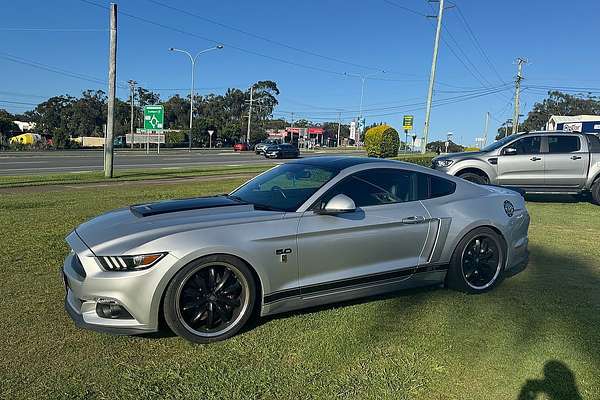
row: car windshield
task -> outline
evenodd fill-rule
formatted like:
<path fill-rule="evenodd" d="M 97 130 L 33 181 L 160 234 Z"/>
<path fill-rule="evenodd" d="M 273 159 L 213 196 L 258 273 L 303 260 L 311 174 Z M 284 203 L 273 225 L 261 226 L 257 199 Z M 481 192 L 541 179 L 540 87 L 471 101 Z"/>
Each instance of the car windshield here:
<path fill-rule="evenodd" d="M 516 138 L 516 136 L 507 136 L 497 141 L 496 141 L 485 147 L 480 151 L 484 152 L 487 152 L 495 150 Z"/>
<path fill-rule="evenodd" d="M 240 201 L 254 204 L 256 208 L 277 211 L 294 211 L 320 188 L 337 174 L 336 170 L 299 163 L 291 163 L 278 166 L 254 178 L 233 192 L 229 196 Z"/>

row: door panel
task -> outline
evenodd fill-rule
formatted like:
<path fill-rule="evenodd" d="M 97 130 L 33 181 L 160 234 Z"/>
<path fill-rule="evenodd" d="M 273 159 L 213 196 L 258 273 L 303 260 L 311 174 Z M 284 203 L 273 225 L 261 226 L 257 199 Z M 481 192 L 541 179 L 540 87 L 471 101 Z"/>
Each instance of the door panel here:
<path fill-rule="evenodd" d="M 523 187 L 544 186 L 544 169 L 545 155 L 541 154 L 541 136 L 529 136 L 516 141 L 506 146 L 498 157 L 498 183 L 501 185 L 511 185 Z M 516 154 L 510 155 L 506 155 L 508 147 L 516 150 Z"/>
<path fill-rule="evenodd" d="M 547 186 L 570 188 L 581 188 L 586 182 L 589 159 L 588 154 L 582 151 L 579 137 L 567 135 L 557 135 L 555 136 L 548 136 L 548 153 L 544 155 L 545 161 L 545 181 Z"/>
<path fill-rule="evenodd" d="M 306 212 L 300 220 L 298 231 L 298 244 L 301 287 L 335 281 L 405 269 L 407 278 L 412 274 L 411 269 L 424 261 L 420 258 L 428 235 L 429 226 L 428 213 L 418 200 L 410 202 L 365 207 L 354 212 L 334 216 L 317 214 L 311 211 Z M 424 220 L 414 223 L 402 223 L 403 219 L 423 215 Z M 311 294 L 315 291 L 304 290 L 305 295 Z"/>

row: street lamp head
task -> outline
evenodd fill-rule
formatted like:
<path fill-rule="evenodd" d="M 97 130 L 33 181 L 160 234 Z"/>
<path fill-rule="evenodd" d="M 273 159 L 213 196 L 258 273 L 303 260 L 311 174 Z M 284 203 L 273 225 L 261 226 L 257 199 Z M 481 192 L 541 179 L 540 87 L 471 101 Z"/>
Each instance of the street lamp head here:
<path fill-rule="evenodd" d="M 223 49 L 224 47 L 224 45 L 223 44 L 219 44 L 215 47 L 218 49 Z"/>
<path fill-rule="evenodd" d="M 171 47 L 170 46 L 169 51 L 175 51 L 175 48 Z"/>

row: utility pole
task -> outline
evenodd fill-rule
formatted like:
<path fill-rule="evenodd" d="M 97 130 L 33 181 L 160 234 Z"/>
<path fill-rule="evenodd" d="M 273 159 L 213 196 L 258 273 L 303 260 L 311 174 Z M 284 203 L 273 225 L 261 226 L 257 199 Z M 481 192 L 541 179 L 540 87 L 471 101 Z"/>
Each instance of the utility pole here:
<path fill-rule="evenodd" d="M 130 123 L 131 145 L 132 150 L 133 148 L 134 139 L 133 141 L 134 130 L 134 105 L 135 87 L 137 83 L 135 80 L 129 80 L 128 83 L 130 87 L 130 94 L 131 118 Z"/>
<path fill-rule="evenodd" d="M 522 68 L 523 64 L 527 62 L 524 58 L 517 58 L 518 72 L 515 81 L 515 89 L 514 110 L 512 130 L 512 134 L 516 134 L 518 132 L 520 105 L 520 92 L 521 82 L 523 78 L 522 75 Z"/>
<path fill-rule="evenodd" d="M 117 4 L 111 2 L 110 7 L 110 32 L 109 61 L 108 94 L 107 131 L 106 131 L 104 147 L 104 174 L 106 178 L 113 178 L 113 153 L 114 117 L 116 90 L 116 62 L 117 40 Z"/>
<path fill-rule="evenodd" d="M 483 145 L 484 148 L 487 145 L 488 131 L 489 126 L 490 112 L 486 112 L 486 116 L 484 132 Z"/>
<path fill-rule="evenodd" d="M 340 147 L 340 142 L 341 124 L 341 112 L 339 112 L 338 115 L 338 123 L 337 140 L 337 147 Z"/>
<path fill-rule="evenodd" d="M 421 153 L 426 153 L 426 146 L 429 136 L 430 122 L 430 118 L 434 85 L 440 37 L 444 7 L 444 0 L 439 0 L 439 9 L 437 17 L 437 25 L 434 44 L 433 57 L 430 75 L 426 109 L 423 139 L 421 146 Z"/>
<path fill-rule="evenodd" d="M 247 134 L 246 141 L 249 147 L 250 143 L 251 121 L 252 108 L 253 102 L 253 84 L 250 89 L 250 95 L 249 108 L 248 121 Z"/>

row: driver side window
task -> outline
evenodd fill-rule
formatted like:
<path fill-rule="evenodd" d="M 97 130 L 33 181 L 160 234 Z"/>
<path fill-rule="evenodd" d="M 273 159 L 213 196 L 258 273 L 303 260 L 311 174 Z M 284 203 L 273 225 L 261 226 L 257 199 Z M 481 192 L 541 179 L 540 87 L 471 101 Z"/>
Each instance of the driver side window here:
<path fill-rule="evenodd" d="M 414 172 L 395 169 L 371 169 L 369 170 L 361 171 L 345 178 L 326 193 L 316 204 L 316 208 L 323 208 L 331 198 L 339 194 L 343 194 L 351 198 L 357 207 L 364 207 L 387 204 L 397 203 L 417 200 L 417 174 Z"/>
<path fill-rule="evenodd" d="M 517 152 L 513 154 L 519 155 L 540 154 L 541 140 L 541 136 L 529 136 L 531 137 L 526 137 L 516 141 L 506 147 L 505 150 L 508 148 L 513 148 Z"/>

